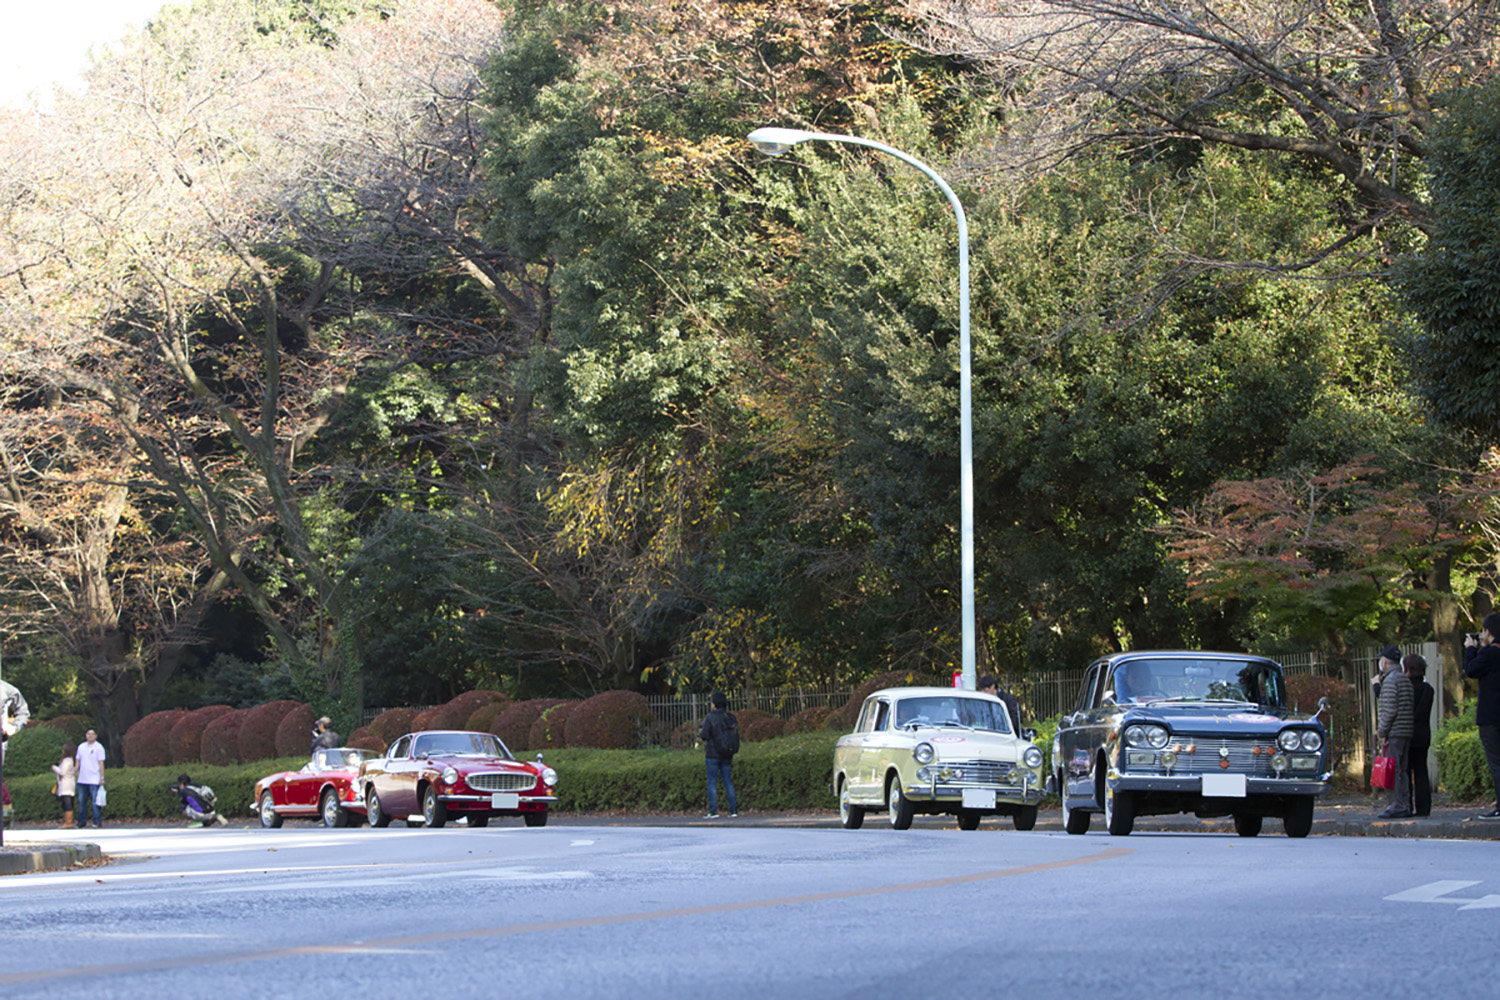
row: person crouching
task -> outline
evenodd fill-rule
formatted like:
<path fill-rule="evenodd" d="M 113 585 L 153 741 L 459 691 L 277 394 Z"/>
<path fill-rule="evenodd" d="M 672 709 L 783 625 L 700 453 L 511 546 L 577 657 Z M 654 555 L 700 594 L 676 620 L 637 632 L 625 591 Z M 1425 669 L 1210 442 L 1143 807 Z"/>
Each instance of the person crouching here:
<path fill-rule="evenodd" d="M 227 825 L 227 820 L 217 814 L 215 807 L 216 797 L 210 786 L 195 784 L 187 773 L 179 774 L 177 783 L 169 787 L 177 794 L 183 806 L 183 814 L 191 820 L 190 827 L 204 827 L 216 824 Z"/>

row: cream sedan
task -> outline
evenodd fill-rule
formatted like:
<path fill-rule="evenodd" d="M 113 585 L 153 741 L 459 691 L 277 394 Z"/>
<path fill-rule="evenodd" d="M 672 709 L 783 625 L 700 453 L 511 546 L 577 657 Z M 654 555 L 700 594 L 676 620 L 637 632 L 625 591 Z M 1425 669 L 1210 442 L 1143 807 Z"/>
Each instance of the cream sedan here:
<path fill-rule="evenodd" d="M 1045 789 L 1042 752 L 1016 730 L 1003 702 L 992 695 L 941 686 L 879 689 L 866 699 L 853 732 L 838 739 L 834 755 L 833 790 L 838 799 L 842 824 L 850 830 L 861 827 L 867 809 L 886 810 L 893 829 L 908 829 L 917 813 L 955 815 L 961 829 L 974 830 L 985 816 L 1011 816 L 1017 830 L 1032 830 Z"/>

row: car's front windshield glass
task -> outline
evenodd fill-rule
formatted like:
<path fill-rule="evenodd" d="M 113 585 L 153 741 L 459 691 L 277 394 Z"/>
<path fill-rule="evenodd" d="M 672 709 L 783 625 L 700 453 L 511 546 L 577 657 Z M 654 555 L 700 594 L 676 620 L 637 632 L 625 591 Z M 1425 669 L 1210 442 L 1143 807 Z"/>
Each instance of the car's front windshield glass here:
<path fill-rule="evenodd" d="M 1279 668 L 1267 661 L 1250 661 L 1207 658 L 1195 659 L 1143 659 L 1130 659 L 1114 669 L 1114 689 L 1118 703 L 1138 703 L 1158 701 L 1229 701 L 1250 703 L 1270 707 L 1284 706 L 1283 680 Z"/>
<path fill-rule="evenodd" d="M 473 732 L 453 732 L 424 734 L 416 738 L 413 750 L 413 757 L 462 756 L 509 757 L 504 747 L 497 737 L 489 734 Z"/>
<path fill-rule="evenodd" d="M 921 697 L 904 698 L 897 703 L 893 726 L 898 729 L 909 726 L 923 726 L 965 728 L 1003 733 L 1011 733 L 1007 712 L 1003 704 L 997 700 L 981 697 L 965 697 L 957 695 L 937 695 Z"/>

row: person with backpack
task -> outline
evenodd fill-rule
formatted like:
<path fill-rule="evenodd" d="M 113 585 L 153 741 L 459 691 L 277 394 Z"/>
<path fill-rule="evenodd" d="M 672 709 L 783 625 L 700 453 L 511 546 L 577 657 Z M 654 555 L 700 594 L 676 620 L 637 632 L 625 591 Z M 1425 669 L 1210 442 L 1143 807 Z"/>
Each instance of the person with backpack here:
<path fill-rule="evenodd" d="M 700 730 L 700 736 L 705 752 L 708 806 L 707 819 L 718 819 L 718 785 L 721 779 L 727 795 L 730 818 L 737 817 L 737 798 L 731 774 L 732 760 L 740 745 L 737 717 L 727 711 L 727 697 L 721 692 L 715 691 L 710 694 L 711 711 L 706 716 Z"/>
<path fill-rule="evenodd" d="M 228 825 L 226 820 L 216 812 L 216 795 L 210 786 L 193 783 L 187 772 L 179 775 L 177 783 L 169 787 L 179 798 L 184 807 L 183 812 L 191 821 L 190 827 L 203 827 L 215 825 Z"/>

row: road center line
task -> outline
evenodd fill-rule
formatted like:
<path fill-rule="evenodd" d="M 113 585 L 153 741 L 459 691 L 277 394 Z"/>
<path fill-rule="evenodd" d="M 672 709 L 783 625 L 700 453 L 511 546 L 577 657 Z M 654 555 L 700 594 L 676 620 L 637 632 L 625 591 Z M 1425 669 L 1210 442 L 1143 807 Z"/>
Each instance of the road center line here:
<path fill-rule="evenodd" d="M 1116 859 L 1134 853 L 1130 848 L 1110 848 L 1092 855 L 985 872 L 876 887 L 670 909 L 508 925 L 329 944 L 290 947 L 28 971 L 0 975 L 0 985 L 4 985 L 150 972 L 197 966 L 222 965 L 316 955 L 372 953 L 459 941 L 605 926 L 841 900 L 949 887 L 1060 869 Z"/>

